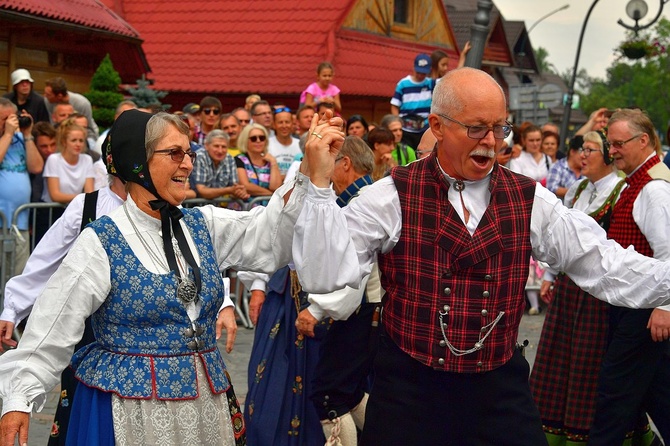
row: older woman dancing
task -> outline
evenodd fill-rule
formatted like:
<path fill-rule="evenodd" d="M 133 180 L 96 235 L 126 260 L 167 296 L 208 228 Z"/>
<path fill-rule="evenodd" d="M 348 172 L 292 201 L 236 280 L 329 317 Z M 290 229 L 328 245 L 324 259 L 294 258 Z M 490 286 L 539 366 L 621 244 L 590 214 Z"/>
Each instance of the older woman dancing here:
<path fill-rule="evenodd" d="M 132 109 L 122 114 L 112 127 L 105 147 L 129 193 L 126 204 L 86 228 L 37 301 L 20 346 L 0 357 L 0 393 L 4 404 L 0 429 L 3 446 L 12 444 L 18 434 L 20 444 L 27 443 L 29 415 L 34 406 L 42 408 L 48 391 L 58 383 L 60 372 L 71 358 L 73 348 L 83 332 L 85 318 L 91 315 L 96 341 L 76 353 L 71 363 L 79 382 L 66 444 L 172 444 L 237 445 L 246 443 L 244 423 L 216 341 L 223 327 L 228 331 L 226 350 L 232 349 L 236 328 L 233 310 L 224 304 L 221 271 L 231 268 L 271 272 L 289 263 L 294 221 L 300 212 L 308 181 L 299 173 L 294 182 L 279 188 L 267 206 L 246 213 L 208 206 L 192 210 L 179 208 L 195 154 L 190 150 L 187 126 L 177 117 L 163 113 L 152 116 Z M 332 143 L 336 149 L 343 138 L 340 119 L 314 120 L 311 129 L 312 139 Z"/>

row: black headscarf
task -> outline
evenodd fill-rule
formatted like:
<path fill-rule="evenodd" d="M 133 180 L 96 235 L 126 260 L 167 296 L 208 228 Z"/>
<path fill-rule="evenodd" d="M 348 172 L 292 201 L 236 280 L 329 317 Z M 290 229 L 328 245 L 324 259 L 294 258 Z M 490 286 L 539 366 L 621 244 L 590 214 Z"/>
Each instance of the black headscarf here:
<path fill-rule="evenodd" d="M 103 145 L 108 163 L 111 167 L 110 173 L 117 176 L 124 182 L 132 182 L 141 186 L 157 198 L 149 202 L 151 208 L 160 212 L 162 232 L 163 245 L 169 267 L 177 276 L 181 277 L 172 243 L 172 234 L 174 234 L 184 258 L 193 271 L 198 292 L 201 290 L 201 277 L 200 270 L 189 247 L 179 221 L 183 216 L 182 211 L 162 198 L 156 190 L 150 175 L 146 153 L 146 129 L 149 121 L 154 115 L 134 109 L 124 112 L 118 117 L 110 129 Z"/>

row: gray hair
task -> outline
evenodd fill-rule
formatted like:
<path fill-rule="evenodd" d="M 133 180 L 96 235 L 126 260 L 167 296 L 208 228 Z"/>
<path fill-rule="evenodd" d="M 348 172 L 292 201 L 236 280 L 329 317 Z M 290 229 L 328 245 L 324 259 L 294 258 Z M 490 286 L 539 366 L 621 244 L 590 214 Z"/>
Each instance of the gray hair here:
<path fill-rule="evenodd" d="M 402 124 L 402 120 L 399 116 L 391 114 L 386 114 L 382 119 L 380 123 L 380 127 L 381 126 L 388 129 L 390 124 L 394 122 L 398 122 Z"/>
<path fill-rule="evenodd" d="M 615 123 L 621 121 L 627 122 L 628 126 L 632 133 L 647 133 L 649 140 L 649 144 L 652 149 L 658 153 L 661 149 L 660 139 L 659 138 L 652 121 L 644 111 L 636 109 L 621 109 L 613 114 L 608 123 L 609 128 Z"/>
<path fill-rule="evenodd" d="M 230 143 L 230 138 L 228 134 L 224 131 L 220 129 L 214 129 L 208 133 L 205 139 L 204 144 L 207 145 L 211 144 L 214 139 L 223 139 L 226 141 L 226 145 Z"/>
<path fill-rule="evenodd" d="M 145 143 L 147 160 L 153 156 L 159 142 L 164 137 L 170 125 L 174 126 L 178 131 L 186 136 L 190 140 L 190 130 L 188 125 L 182 120 L 180 116 L 175 115 L 164 112 L 159 112 L 151 117 L 147 123 L 145 134 Z"/>
<path fill-rule="evenodd" d="M 375 166 L 374 156 L 367 143 L 357 136 L 347 136 L 344 140 L 343 144 L 338 154 L 338 158 L 346 156 L 351 160 L 353 168 L 356 172 L 362 175 L 371 174 Z"/>
<path fill-rule="evenodd" d="M 6 98 L 1 98 L 0 96 L 0 108 L 10 108 L 16 113 L 18 109 L 16 105 L 8 99 Z"/>
<path fill-rule="evenodd" d="M 602 138 L 598 132 L 594 131 L 590 131 L 585 134 L 584 133 L 583 140 L 585 142 L 590 142 L 596 144 L 601 151 L 603 150 L 603 143 Z"/>

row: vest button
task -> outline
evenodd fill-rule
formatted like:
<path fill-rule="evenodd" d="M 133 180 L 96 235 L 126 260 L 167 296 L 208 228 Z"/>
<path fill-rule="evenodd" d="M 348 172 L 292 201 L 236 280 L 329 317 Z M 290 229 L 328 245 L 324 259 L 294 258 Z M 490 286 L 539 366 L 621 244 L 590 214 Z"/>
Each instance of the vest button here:
<path fill-rule="evenodd" d="M 483 365 L 482 361 L 480 361 L 476 363 L 477 367 L 482 367 Z"/>
<path fill-rule="evenodd" d="M 484 318 L 485 317 L 488 315 L 488 311 L 486 309 L 482 309 L 484 310 L 481 310 L 481 314 Z"/>
<path fill-rule="evenodd" d="M 488 291 L 484 291 L 482 294 L 483 297 L 486 298 L 490 297 L 490 292 Z"/>
<path fill-rule="evenodd" d="M 451 289 L 448 287 L 444 288 L 444 291 L 443 291 L 446 296 L 450 296 L 451 294 Z"/>
<path fill-rule="evenodd" d="M 446 341 L 444 340 L 440 340 L 439 345 L 441 347 L 446 347 Z"/>
<path fill-rule="evenodd" d="M 450 306 L 448 305 L 444 305 L 443 309 L 445 313 L 446 312 L 449 312 L 450 310 Z"/>
<path fill-rule="evenodd" d="M 484 276 L 484 280 L 486 281 L 490 281 L 492 280 L 492 276 L 488 274 Z"/>
<path fill-rule="evenodd" d="M 438 360 L 438 364 L 440 365 L 444 365 L 445 361 L 443 358 L 439 358 Z"/>

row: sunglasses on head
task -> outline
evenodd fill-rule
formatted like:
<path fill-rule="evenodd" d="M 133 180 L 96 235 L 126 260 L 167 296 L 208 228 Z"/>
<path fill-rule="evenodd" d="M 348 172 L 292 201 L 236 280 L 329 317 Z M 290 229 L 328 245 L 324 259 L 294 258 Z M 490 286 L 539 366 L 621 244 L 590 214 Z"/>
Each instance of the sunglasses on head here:
<path fill-rule="evenodd" d="M 266 136 L 264 135 L 252 135 L 254 136 L 250 136 L 249 139 L 252 142 L 265 142 L 266 140 Z"/>
<path fill-rule="evenodd" d="M 197 155 L 195 151 L 190 150 L 186 151 L 186 152 L 178 148 L 169 149 L 159 150 L 154 151 L 154 154 L 168 154 L 173 161 L 181 163 L 187 154 L 191 159 L 191 163 L 195 161 Z"/>
<path fill-rule="evenodd" d="M 292 113 L 291 109 L 287 107 L 280 107 L 274 109 L 274 113 L 275 115 L 279 113 L 285 112 Z"/>
<path fill-rule="evenodd" d="M 208 115 L 210 114 L 219 115 L 221 111 L 219 108 L 205 108 L 201 110 L 203 113 Z"/>

